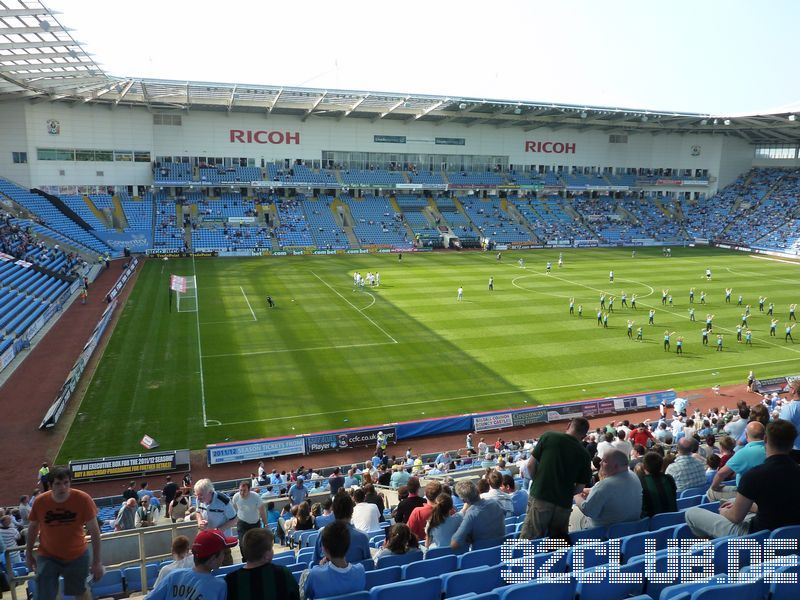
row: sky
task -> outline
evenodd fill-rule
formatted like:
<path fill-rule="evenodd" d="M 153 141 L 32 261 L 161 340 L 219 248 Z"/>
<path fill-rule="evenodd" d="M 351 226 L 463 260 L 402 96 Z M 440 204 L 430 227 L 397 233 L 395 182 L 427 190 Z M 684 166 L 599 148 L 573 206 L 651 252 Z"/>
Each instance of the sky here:
<path fill-rule="evenodd" d="M 202 0 L 42 0 L 60 20 L 109 75 L 195 81 L 252 84 L 555 103 L 700 113 L 727 116 L 800 110 L 800 79 L 798 71 L 800 0 L 671 0 L 667 1 L 633 0 L 486 1 L 414 0 L 392 3 L 379 0 L 304 1 L 240 0 L 232 4 Z"/>

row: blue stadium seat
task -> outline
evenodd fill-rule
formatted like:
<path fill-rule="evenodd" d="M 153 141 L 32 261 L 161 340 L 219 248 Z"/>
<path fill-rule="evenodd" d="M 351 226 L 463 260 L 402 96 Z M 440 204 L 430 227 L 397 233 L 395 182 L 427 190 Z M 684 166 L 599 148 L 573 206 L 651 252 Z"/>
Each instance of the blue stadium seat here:
<path fill-rule="evenodd" d="M 458 569 L 463 570 L 481 566 L 492 566 L 500 563 L 501 559 L 501 546 L 495 546 L 489 548 L 469 551 L 458 557 Z"/>
<path fill-rule="evenodd" d="M 374 587 L 370 590 L 370 600 L 408 600 L 412 598 L 415 600 L 441 600 L 441 580 L 438 578 L 432 578 L 428 579 L 418 578 L 413 580 Z"/>
<path fill-rule="evenodd" d="M 679 511 L 682 511 L 693 506 L 697 506 L 704 502 L 705 496 L 703 495 L 696 495 L 683 497 L 677 500 L 677 507 Z"/>
<path fill-rule="evenodd" d="M 685 514 L 682 510 L 677 512 L 661 513 L 653 516 L 650 520 L 650 527 L 651 531 L 657 530 L 668 526 L 677 525 L 685 523 Z"/>
<path fill-rule="evenodd" d="M 772 531 L 768 539 L 777 540 L 789 540 L 794 547 L 794 549 L 776 550 L 774 554 L 781 556 L 791 554 L 798 554 L 800 551 L 800 525 L 792 525 L 778 528 Z"/>
<path fill-rule="evenodd" d="M 108 570 L 100 580 L 92 583 L 90 587 L 92 596 L 94 598 L 109 596 L 120 595 L 124 593 L 124 579 L 122 570 L 118 569 Z"/>
<path fill-rule="evenodd" d="M 795 600 L 797 597 L 798 583 L 782 583 L 774 582 L 770 584 L 769 591 L 769 596 L 770 600 Z M 800 571 L 800 564 L 781 568 L 775 570 L 780 573 L 793 574 L 799 577 Z"/>
<path fill-rule="evenodd" d="M 402 567 L 402 579 L 411 579 L 419 577 L 434 577 L 446 572 L 455 571 L 458 567 L 458 559 L 455 555 L 451 554 L 432 559 L 428 559 L 411 563 Z M 462 558 L 467 555 L 463 555 Z"/>
<path fill-rule="evenodd" d="M 588 529 L 582 530 L 570 533 L 569 536 L 573 544 L 580 540 L 593 539 L 602 540 L 606 539 L 607 527 L 595 527 Z"/>
<path fill-rule="evenodd" d="M 126 590 L 128 593 L 142 590 L 141 579 L 141 568 L 137 566 L 125 568 L 123 574 L 125 581 Z M 158 574 L 158 564 L 152 563 L 145 565 L 148 589 L 152 589 Z"/>
<path fill-rule="evenodd" d="M 691 597 L 691 600 L 729 600 L 734 597 L 737 600 L 762 600 L 769 589 L 764 583 L 763 578 L 751 583 L 745 583 L 709 586 L 694 592 Z"/>
<path fill-rule="evenodd" d="M 529 583 L 516 584 L 505 588 L 500 592 L 500 600 L 574 600 L 575 592 L 575 585 L 573 582 L 565 584 L 553 583 L 542 583 L 533 582 Z"/>
<path fill-rule="evenodd" d="M 622 538 L 622 537 L 646 531 L 648 530 L 649 518 L 643 518 L 639 520 L 615 524 L 608 527 L 607 536 L 608 539 Z"/>
<path fill-rule="evenodd" d="M 609 583 L 607 575 L 604 575 L 602 582 L 596 583 L 586 583 L 580 580 L 577 584 L 576 593 L 580 600 L 608 600 L 618 598 L 626 598 L 631 595 L 637 595 L 643 593 L 645 585 L 644 572 L 644 567 L 640 562 L 627 565 L 620 566 L 620 573 L 639 573 L 641 576 L 638 582 L 632 583 Z"/>
<path fill-rule="evenodd" d="M 324 600 L 370 600 L 370 591 L 360 591 L 347 594 L 335 596 L 329 596 L 324 598 Z"/>
<path fill-rule="evenodd" d="M 707 579 L 677 584 L 663 587 L 658 596 L 659 600 L 677 600 L 684 597 L 688 598 L 697 591 L 704 588 L 717 585 L 725 580 L 724 576 L 720 577 L 714 577 Z M 650 582 L 648 582 L 647 593 L 655 598 L 656 596 L 651 590 Z"/>
<path fill-rule="evenodd" d="M 494 566 L 486 566 L 443 574 L 441 577 L 442 588 L 446 598 L 470 592 L 481 593 L 488 592 L 504 584 L 501 574 L 503 566 L 498 564 Z"/>
<path fill-rule="evenodd" d="M 401 566 L 390 566 L 388 567 L 373 570 L 366 573 L 366 588 L 370 589 L 376 586 L 386 585 L 400 581 L 403 579 L 403 570 Z"/>
<path fill-rule="evenodd" d="M 691 487 L 684 490 L 679 494 L 679 498 L 683 498 L 692 496 L 697 495 L 705 495 L 707 491 L 709 486 L 704 485 L 702 486 Z"/>
<path fill-rule="evenodd" d="M 418 560 L 423 560 L 423 554 L 420 552 L 411 551 L 403 554 L 393 554 L 380 557 L 376 563 L 376 568 L 379 569 L 392 566 L 402 566 Z"/>
<path fill-rule="evenodd" d="M 668 526 L 654 531 L 647 531 L 622 538 L 620 550 L 624 561 L 626 562 L 645 553 L 645 541 L 649 539 L 655 540 L 655 551 L 666 549 L 667 540 L 672 538 L 675 526 Z"/>
<path fill-rule="evenodd" d="M 442 556 L 453 555 L 455 554 L 451 548 L 447 547 L 429 548 L 425 553 L 425 559 L 431 559 L 438 558 Z"/>

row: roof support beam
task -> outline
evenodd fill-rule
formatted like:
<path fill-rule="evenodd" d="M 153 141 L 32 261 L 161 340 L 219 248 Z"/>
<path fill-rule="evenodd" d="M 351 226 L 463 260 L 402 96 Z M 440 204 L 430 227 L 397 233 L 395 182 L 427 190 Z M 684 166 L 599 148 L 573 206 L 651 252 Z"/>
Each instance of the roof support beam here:
<path fill-rule="evenodd" d="M 272 102 L 269 106 L 266 113 L 266 116 L 269 116 L 275 107 L 277 103 L 283 92 L 283 88 L 279 88 L 278 92 Z"/>
<path fill-rule="evenodd" d="M 129 79 L 125 84 L 122 90 L 119 95 L 115 101 L 114 106 L 117 106 L 124 98 L 128 93 L 136 81 L 133 79 Z"/>
<path fill-rule="evenodd" d="M 314 103 L 306 112 L 301 119 L 301 122 L 305 122 L 307 119 L 319 105 L 324 99 L 327 95 L 327 91 L 322 93 L 319 97 Z"/>

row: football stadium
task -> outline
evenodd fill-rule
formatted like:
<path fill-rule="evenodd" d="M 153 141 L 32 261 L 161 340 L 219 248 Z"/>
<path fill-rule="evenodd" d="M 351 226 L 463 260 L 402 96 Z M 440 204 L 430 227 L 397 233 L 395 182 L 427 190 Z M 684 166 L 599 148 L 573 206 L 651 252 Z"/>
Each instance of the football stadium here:
<path fill-rule="evenodd" d="M 800 337 L 796 314 L 800 291 L 800 124 L 794 110 L 728 114 L 379 91 L 115 76 L 72 35 L 70 19 L 37 0 L 0 1 L 0 390 L 5 484 L 0 501 L 1 584 L 15 598 L 334 598 L 344 600 L 541 599 L 798 599 L 800 515 L 792 499 L 800 492 Z"/>

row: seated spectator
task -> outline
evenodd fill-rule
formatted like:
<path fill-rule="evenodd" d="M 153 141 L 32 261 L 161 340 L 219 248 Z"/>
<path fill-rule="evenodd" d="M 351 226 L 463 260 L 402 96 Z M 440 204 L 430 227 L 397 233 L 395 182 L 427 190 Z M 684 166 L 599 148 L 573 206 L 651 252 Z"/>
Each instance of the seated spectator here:
<path fill-rule="evenodd" d="M 414 509 L 424 504 L 424 499 L 418 495 L 420 487 L 420 483 L 418 477 L 410 477 L 406 486 L 408 492 L 408 496 L 400 501 L 394 511 L 393 515 L 396 523 L 406 523 Z"/>
<path fill-rule="evenodd" d="M 11 548 L 20 545 L 21 539 L 20 533 L 13 523 L 11 515 L 7 514 L 0 517 L 0 539 L 6 548 Z M 19 551 L 14 551 L 9 554 L 9 559 L 12 565 L 19 562 L 21 556 Z"/>
<path fill-rule="evenodd" d="M 434 480 L 427 483 L 425 490 L 425 503 L 418 507 L 413 509 L 408 520 L 408 525 L 412 533 L 419 539 L 425 539 L 425 528 L 432 514 L 436 498 L 442 493 L 442 486 L 440 482 Z"/>
<path fill-rule="evenodd" d="M 333 512 L 335 519 L 334 523 L 329 524 L 321 531 L 323 532 L 336 523 L 343 522 L 349 529 L 350 542 L 346 552 L 345 557 L 349 563 L 357 563 L 371 557 L 369 541 L 366 535 L 356 529 L 351 523 L 354 507 L 353 499 L 347 493 L 339 493 L 333 500 Z M 313 555 L 311 560 L 312 564 L 319 564 L 323 557 L 321 542 L 322 532 L 317 538 Z"/>
<path fill-rule="evenodd" d="M 734 454 L 726 463 L 724 467 L 719 468 L 711 484 L 711 487 L 706 494 L 710 500 L 728 500 L 736 497 L 736 491 L 742 476 L 749 470 L 763 463 L 766 459 L 766 451 L 764 439 L 766 429 L 760 421 L 752 421 L 745 427 L 745 432 L 748 443 Z M 724 482 L 729 480 L 734 474 L 736 478 L 736 486 L 723 486 Z"/>
<path fill-rule="evenodd" d="M 697 537 L 716 538 L 726 536 L 741 536 L 766 529 L 770 531 L 784 526 L 800 524 L 800 504 L 785 499 L 800 497 L 800 467 L 790 456 L 797 433 L 795 426 L 788 421 L 779 419 L 768 424 L 766 431 L 766 460 L 743 475 L 733 502 L 725 502 L 720 506 L 719 514 L 697 507 L 689 508 L 686 512 L 686 522 Z"/>
<path fill-rule="evenodd" d="M 161 568 L 153 588 L 158 587 L 165 577 L 171 572 L 178 569 L 191 569 L 194 565 L 194 559 L 191 553 L 191 542 L 187 537 L 182 535 L 177 537 L 172 541 L 171 553 L 174 561 Z"/>
<path fill-rule="evenodd" d="M 422 554 L 419 548 L 418 540 L 405 523 L 397 523 L 388 529 L 384 543 L 382 547 L 374 557 L 375 563 L 377 565 L 381 557 L 392 555 L 402 555 L 411 552 L 418 553 L 420 558 L 422 558 Z"/>
<path fill-rule="evenodd" d="M 330 523 L 332 523 L 335 519 L 332 510 L 332 500 L 329 498 L 322 503 L 322 513 L 315 518 L 315 524 L 318 529 L 322 529 Z"/>
<path fill-rule="evenodd" d="M 363 488 L 357 488 L 353 493 L 353 499 L 355 503 L 352 519 L 352 523 L 355 528 L 365 533 L 379 529 L 380 514 L 376 505 L 365 501 L 366 495 Z"/>
<path fill-rule="evenodd" d="M 211 573 L 222 565 L 228 549 L 237 545 L 238 541 L 235 537 L 227 537 L 218 529 L 207 529 L 199 532 L 192 545 L 192 552 L 194 564 L 194 569 L 177 569 L 168 574 L 147 596 L 147 600 L 169 600 L 180 596 L 174 593 L 175 589 L 192 589 L 196 596 L 209 600 L 221 600 L 226 598 L 226 583 Z"/>
<path fill-rule="evenodd" d="M 712 433 L 704 436 L 704 443 L 699 446 L 698 451 L 700 455 L 707 459 L 713 454 L 715 453 L 716 447 L 716 436 Z"/>
<path fill-rule="evenodd" d="M 455 513 L 452 498 L 449 494 L 443 492 L 438 495 L 434 503 L 430 518 L 426 525 L 425 532 L 426 548 L 429 549 L 437 547 L 449 547 L 453 535 L 460 525 L 463 519 L 462 513 Z"/>
<path fill-rule="evenodd" d="M 190 505 L 188 497 L 184 494 L 182 490 L 177 490 L 174 498 L 167 508 L 167 513 L 173 523 L 184 520 Z"/>
<path fill-rule="evenodd" d="M 651 517 L 657 514 L 677 511 L 677 496 L 676 485 L 672 476 L 662 473 L 663 459 L 658 453 L 648 452 L 643 456 L 642 465 L 644 473 L 640 478 L 643 494 L 642 517 Z"/>
<path fill-rule="evenodd" d="M 515 490 L 516 484 L 513 475 L 503 475 L 502 482 L 501 491 L 510 496 L 513 510 L 513 516 L 520 516 L 526 514 L 529 498 L 529 493 L 524 489 Z"/>
<path fill-rule="evenodd" d="M 350 544 L 350 537 L 351 531 L 343 521 L 337 521 L 327 527 L 320 537 L 325 557 L 325 561 L 321 564 L 303 572 L 300 580 L 301 594 L 302 599 L 313 600 L 317 598 L 337 596 L 363 590 L 366 586 L 365 570 L 363 565 L 350 563 L 346 557 L 347 551 Z"/>
<path fill-rule="evenodd" d="M 706 460 L 706 484 L 710 486 L 712 483 L 715 476 L 718 471 L 721 460 L 719 455 L 715 454 L 711 454 Z"/>
<path fill-rule="evenodd" d="M 607 453 L 614 450 L 613 443 L 615 439 L 615 434 L 610 432 L 604 433 L 604 439 L 597 444 L 597 455 L 602 459 L 605 455 Z"/>
<path fill-rule="evenodd" d="M 481 499 L 476 486 L 473 482 L 465 480 L 459 480 L 455 487 L 456 494 L 465 503 L 462 510 L 463 520 L 451 538 L 450 547 L 455 551 L 478 542 L 493 541 L 501 541 L 505 534 L 505 513 L 498 503 L 488 500 Z"/>
<path fill-rule="evenodd" d="M 274 536 L 268 527 L 248 530 L 240 542 L 243 555 L 248 557 L 246 564 L 242 567 L 226 574 L 225 579 L 228 600 L 249 600 L 253 598 L 284 598 L 288 600 L 299 600 L 300 594 L 297 582 L 292 574 L 286 567 L 272 564 L 274 541 Z"/>
<path fill-rule="evenodd" d="M 135 514 L 135 527 L 147 527 L 156 525 L 158 518 L 157 512 L 150 501 L 151 499 L 149 495 L 144 495 L 140 501 L 140 505 Z"/>
<path fill-rule="evenodd" d="M 365 501 L 376 505 L 378 509 L 380 517 L 379 522 L 385 522 L 384 512 L 385 508 L 385 498 L 383 494 L 376 491 L 375 486 L 371 483 L 366 483 L 363 487 L 365 494 Z"/>
<path fill-rule="evenodd" d="M 483 481 L 487 483 L 489 487 L 485 492 L 481 491 L 481 499 L 490 500 L 497 502 L 503 510 L 506 517 L 514 516 L 514 509 L 510 496 L 501 490 L 502 485 L 503 475 L 497 470 L 492 470 Z"/>
<path fill-rule="evenodd" d="M 307 501 L 303 501 L 302 503 L 291 508 L 292 518 L 285 522 L 285 529 L 286 535 L 291 537 L 296 531 L 303 531 L 315 529 L 313 516 L 311 515 L 310 506 Z"/>
<path fill-rule="evenodd" d="M 575 505 L 570 516 L 570 532 L 623 522 L 639 520 L 642 509 L 642 485 L 638 477 L 629 470 L 627 457 L 622 451 L 612 450 L 602 459 L 600 471 L 600 481 L 592 487 L 574 496 Z"/>
<path fill-rule="evenodd" d="M 660 421 L 654 435 L 655 438 L 658 442 L 668 444 L 672 444 L 673 440 L 673 436 L 672 431 L 667 428 L 667 423 L 664 421 Z"/>
<path fill-rule="evenodd" d="M 403 466 L 399 465 L 394 465 L 393 470 L 390 481 L 390 487 L 393 489 L 398 489 L 402 486 L 407 484 L 410 478 L 410 475 Z"/>
<path fill-rule="evenodd" d="M 697 446 L 696 439 L 683 437 L 677 444 L 678 454 L 674 462 L 667 467 L 665 472 L 673 477 L 679 494 L 685 490 L 694 487 L 700 487 L 705 485 L 705 471 L 704 464 L 692 456 L 694 450 Z"/>
<path fill-rule="evenodd" d="M 638 473 L 637 470 L 637 466 L 641 464 L 646 453 L 646 450 L 644 446 L 640 444 L 634 444 L 630 457 L 629 466 L 630 470 Z"/>
<path fill-rule="evenodd" d="M 718 444 L 720 451 L 720 468 L 724 467 L 727 462 L 733 455 L 736 443 L 732 437 L 728 436 L 724 436 L 719 440 Z"/>

